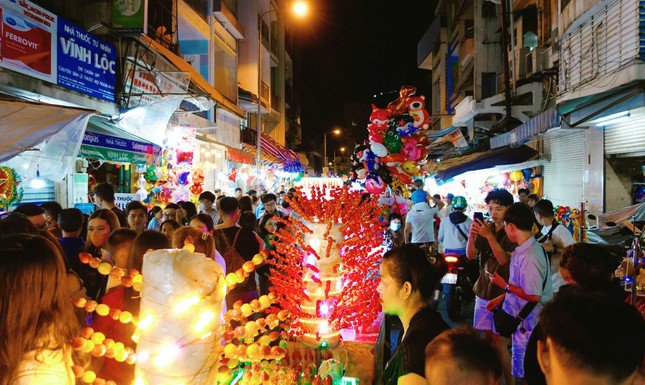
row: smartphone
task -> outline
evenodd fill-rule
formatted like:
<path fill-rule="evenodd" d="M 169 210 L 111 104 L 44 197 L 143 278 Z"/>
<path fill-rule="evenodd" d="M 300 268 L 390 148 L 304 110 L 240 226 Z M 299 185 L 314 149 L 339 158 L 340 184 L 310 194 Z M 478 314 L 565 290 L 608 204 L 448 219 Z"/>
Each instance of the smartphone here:
<path fill-rule="evenodd" d="M 484 220 L 484 216 L 482 212 L 474 212 L 473 219 L 475 221 L 479 219 L 479 220 L 483 222 Z"/>

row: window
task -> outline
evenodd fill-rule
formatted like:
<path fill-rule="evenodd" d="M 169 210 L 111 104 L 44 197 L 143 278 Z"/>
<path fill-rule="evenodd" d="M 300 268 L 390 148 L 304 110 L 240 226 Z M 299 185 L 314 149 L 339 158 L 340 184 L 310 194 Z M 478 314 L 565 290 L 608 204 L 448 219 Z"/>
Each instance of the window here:
<path fill-rule="evenodd" d="M 482 72 L 482 83 L 481 85 L 482 89 L 482 93 L 481 97 L 484 99 L 493 96 L 497 94 L 497 74 L 494 72 Z"/>
<path fill-rule="evenodd" d="M 237 56 L 235 51 L 228 46 L 216 34 L 214 41 L 214 60 L 215 64 L 214 75 L 215 88 L 231 101 L 236 102 L 238 92 L 237 85 Z"/>

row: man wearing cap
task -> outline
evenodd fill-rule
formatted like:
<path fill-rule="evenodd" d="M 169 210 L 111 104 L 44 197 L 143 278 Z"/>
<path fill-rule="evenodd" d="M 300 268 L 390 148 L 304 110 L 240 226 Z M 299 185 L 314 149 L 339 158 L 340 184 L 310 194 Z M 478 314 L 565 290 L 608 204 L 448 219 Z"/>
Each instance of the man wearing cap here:
<path fill-rule="evenodd" d="M 472 221 L 464 213 L 468 205 L 466 199 L 462 196 L 456 196 L 451 200 L 453 211 L 448 217 L 442 220 L 439 228 L 438 239 L 439 243 L 443 245 L 444 253 L 448 253 L 462 255 L 466 255 L 466 248 L 468 241 L 468 235 Z"/>
<path fill-rule="evenodd" d="M 434 217 L 444 205 L 442 201 L 431 196 L 424 191 L 419 189 L 414 191 L 411 196 L 413 204 L 406 217 L 405 234 L 405 240 L 410 243 L 424 245 L 431 244 L 435 244 L 434 223 Z M 428 197 L 436 203 L 437 207 L 430 207 L 427 202 Z"/>

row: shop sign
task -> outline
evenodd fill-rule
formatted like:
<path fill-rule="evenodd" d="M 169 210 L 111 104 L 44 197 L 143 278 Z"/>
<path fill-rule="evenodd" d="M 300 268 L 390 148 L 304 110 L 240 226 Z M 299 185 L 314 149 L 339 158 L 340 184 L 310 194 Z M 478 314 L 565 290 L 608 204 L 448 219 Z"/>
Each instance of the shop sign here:
<path fill-rule="evenodd" d="M 114 102 L 116 53 L 114 46 L 96 37 L 46 10 L 26 0 L 0 0 L 0 15 L 2 19 L 0 41 L 0 66 L 18 72 L 92 96 Z"/>
<path fill-rule="evenodd" d="M 162 148 L 153 144 L 142 142 L 89 132 L 85 132 L 79 156 L 90 158 L 102 159 L 116 162 L 159 165 L 161 161 Z"/>
<path fill-rule="evenodd" d="M 134 33 L 147 33 L 147 12 L 148 4 L 147 0 L 112 0 L 112 25 L 113 29 L 123 32 Z"/>
<path fill-rule="evenodd" d="M 135 193 L 115 193 L 115 205 L 121 209 L 121 210 L 125 211 L 127 205 L 132 202 L 135 201 L 139 201 L 139 195 Z"/>
<path fill-rule="evenodd" d="M 141 70 L 136 68 L 147 67 L 146 63 L 135 66 L 132 62 L 128 61 L 125 65 L 124 72 L 127 76 L 125 86 L 126 93 L 131 93 L 135 95 L 130 98 L 128 108 L 133 108 L 151 103 L 158 100 L 164 95 L 182 94 L 187 92 L 189 81 L 189 76 L 184 72 L 175 71 Z"/>

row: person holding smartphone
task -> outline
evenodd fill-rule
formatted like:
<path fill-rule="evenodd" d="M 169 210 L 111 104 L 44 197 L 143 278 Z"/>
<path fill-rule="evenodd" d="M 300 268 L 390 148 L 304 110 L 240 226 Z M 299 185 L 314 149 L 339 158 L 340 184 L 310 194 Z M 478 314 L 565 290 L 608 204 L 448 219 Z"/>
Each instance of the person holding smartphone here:
<path fill-rule="evenodd" d="M 475 296 L 475 305 L 473 323 L 475 329 L 484 331 L 486 338 L 491 341 L 500 356 L 506 383 L 512 384 L 511 361 L 508 349 L 510 339 L 502 337 L 494 331 L 492 314 L 486 308 L 489 301 L 503 294 L 504 290 L 491 283 L 490 275 L 498 274 L 508 282 L 510 254 L 518 245 L 509 239 L 504 229 L 504 216 L 507 210 L 514 202 L 513 196 L 507 191 L 503 189 L 495 189 L 489 192 L 485 200 L 492 222 L 484 221 L 482 212 L 475 212 L 470 230 L 466 251 L 466 255 L 469 260 L 479 259 L 480 275 L 473 288 Z"/>

